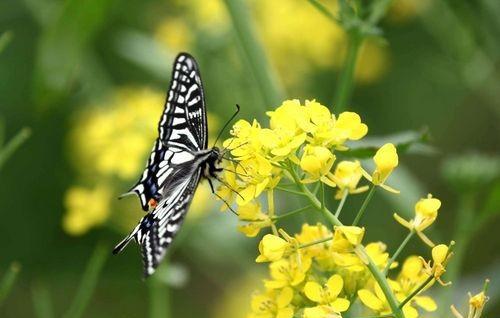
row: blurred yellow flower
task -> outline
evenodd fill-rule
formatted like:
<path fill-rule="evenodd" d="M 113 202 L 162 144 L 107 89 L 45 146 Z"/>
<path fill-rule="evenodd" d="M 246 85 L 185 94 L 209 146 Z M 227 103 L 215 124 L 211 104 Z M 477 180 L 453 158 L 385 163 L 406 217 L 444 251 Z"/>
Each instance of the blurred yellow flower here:
<path fill-rule="evenodd" d="M 172 52 L 177 52 L 190 51 L 192 44 L 194 35 L 189 25 L 187 24 L 185 19 L 178 17 L 168 17 L 163 20 L 157 27 L 155 31 L 154 37 L 160 44 L 164 45 L 166 49 Z"/>
<path fill-rule="evenodd" d="M 289 287 L 284 287 L 281 291 L 273 290 L 267 291 L 266 293 L 253 295 L 251 303 L 252 312 L 247 318 L 292 318 L 294 313 L 293 307 L 291 304 L 293 297 L 293 290 Z"/>
<path fill-rule="evenodd" d="M 66 232 L 73 235 L 81 235 L 85 233 L 91 228 L 95 226 L 100 225 L 105 222 L 110 212 L 110 206 L 109 202 L 111 197 L 111 192 L 108 186 L 103 185 L 99 185 L 92 189 L 74 186 L 70 188 L 65 194 L 64 203 L 66 213 L 63 219 L 63 227 Z"/>
<path fill-rule="evenodd" d="M 426 10 L 430 6 L 431 2 L 430 0 L 396 0 L 392 2 L 387 16 L 389 21 L 395 23 L 404 23 L 409 21 L 417 16 Z"/>
<path fill-rule="evenodd" d="M 316 282 L 312 281 L 307 282 L 304 288 L 304 292 L 306 297 L 320 305 L 329 306 L 335 312 L 344 312 L 349 308 L 350 304 L 349 300 L 337 296 L 342 292 L 343 286 L 343 278 L 339 275 L 335 274 L 330 277 L 327 282 L 324 286 L 322 286 Z"/>
<path fill-rule="evenodd" d="M 320 223 L 315 225 L 303 224 L 300 232 L 294 236 L 300 245 L 306 245 L 310 243 L 326 239 L 332 237 L 332 233 L 327 227 Z M 321 244 L 317 244 L 306 247 L 301 250 L 304 256 L 311 257 L 318 257 L 324 254 L 328 254 L 329 247 L 327 242 Z"/>
<path fill-rule="evenodd" d="M 343 317 L 330 306 L 322 305 L 320 306 L 305 308 L 304 311 L 303 318 L 341 318 Z"/>

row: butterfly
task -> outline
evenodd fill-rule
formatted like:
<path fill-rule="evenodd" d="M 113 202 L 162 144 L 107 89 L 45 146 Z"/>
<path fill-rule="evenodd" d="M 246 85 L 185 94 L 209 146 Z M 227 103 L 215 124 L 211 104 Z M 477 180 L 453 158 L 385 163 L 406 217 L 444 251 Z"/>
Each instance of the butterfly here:
<path fill-rule="evenodd" d="M 186 53 L 180 53 L 176 58 L 173 65 L 171 81 L 164 110 L 159 122 L 158 135 L 141 178 L 129 191 L 123 195 L 136 194 L 139 198 L 143 210 L 148 212 L 130 234 L 113 249 L 114 254 L 121 252 L 133 238 L 139 244 L 144 266 L 144 276 L 148 277 L 153 273 L 164 257 L 169 246 L 180 228 L 191 203 L 201 177 L 208 179 L 212 192 L 215 193 L 211 179 L 217 179 L 217 174 L 223 170 L 220 166 L 223 156 L 223 151 L 216 147 L 208 148 L 208 133 L 206 108 L 203 88 L 198 65 L 194 58 Z"/>

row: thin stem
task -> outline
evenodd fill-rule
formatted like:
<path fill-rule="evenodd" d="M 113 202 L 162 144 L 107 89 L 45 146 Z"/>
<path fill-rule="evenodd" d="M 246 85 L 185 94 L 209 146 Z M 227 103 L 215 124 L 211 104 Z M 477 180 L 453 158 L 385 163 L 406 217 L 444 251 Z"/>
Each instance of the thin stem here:
<path fill-rule="evenodd" d="M 365 250 L 364 246 L 360 244 L 355 247 L 355 249 L 359 257 L 364 261 L 376 282 L 377 282 L 386 298 L 395 318 L 405 318 L 401 310 L 398 306 L 397 300 L 384 274 L 379 269 Z M 332 225 L 337 226 L 343 226 L 342 222 L 330 211 L 326 207 L 322 209 L 321 203 L 303 184 L 299 182 L 299 179 L 292 167 L 289 165 L 288 170 L 293 178 L 310 202 L 313 207 L 322 212 Z"/>
<path fill-rule="evenodd" d="M 335 215 L 336 218 L 339 218 L 339 216 L 343 207 L 347 197 L 349 193 L 350 192 L 346 189 L 344 189 L 343 192 L 342 197 L 336 210 L 334 215 Z"/>
<path fill-rule="evenodd" d="M 280 220 L 288 217 L 305 211 L 311 208 L 310 204 L 309 206 L 308 204 L 307 206 L 293 210 L 289 212 L 278 215 L 273 217 L 272 219 L 275 220 Z"/>
<path fill-rule="evenodd" d="M 52 302 L 49 291 L 46 286 L 39 283 L 33 286 L 32 291 L 33 304 L 36 317 L 39 318 L 51 318 L 55 317 Z"/>
<path fill-rule="evenodd" d="M 169 288 L 165 282 L 163 282 L 159 279 L 159 275 L 154 275 L 148 280 L 148 285 L 150 297 L 149 310 L 150 310 L 149 315 L 150 318 L 166 318 L 171 317 L 170 312 L 170 297 Z M 159 272 L 168 269 L 168 264 L 166 260 L 157 271 Z"/>
<path fill-rule="evenodd" d="M 262 46 L 257 39 L 251 20 L 248 8 L 242 0 L 224 0 L 226 6 L 233 23 L 234 29 L 240 41 L 247 60 L 249 63 L 257 84 L 262 95 L 265 108 L 278 104 L 284 95 L 282 87 L 278 83 L 277 76 L 272 72 L 272 68 L 266 59 L 266 55 Z"/>
<path fill-rule="evenodd" d="M 360 33 L 356 31 L 350 31 L 349 34 L 349 39 L 347 55 L 344 64 L 336 89 L 336 94 L 334 100 L 334 106 L 336 113 L 340 113 L 347 108 L 347 103 L 349 103 L 353 88 L 353 79 L 360 48 L 363 42 L 364 37 Z"/>
<path fill-rule="evenodd" d="M 110 252 L 108 247 L 106 244 L 98 243 L 95 248 L 90 258 L 75 296 L 68 310 L 63 317 L 68 318 L 77 318 L 82 317 L 85 309 L 86 308 L 97 285 L 99 277 Z"/>
<path fill-rule="evenodd" d="M 399 309 L 403 308 L 406 303 L 407 303 L 422 291 L 434 278 L 435 277 L 431 275 L 417 288 L 408 296 L 399 304 Z"/>
<path fill-rule="evenodd" d="M 25 127 L 18 132 L 6 145 L 3 149 L 0 149 L 0 169 L 1 169 L 3 165 L 12 154 L 29 138 L 31 134 L 31 130 L 30 129 Z"/>
<path fill-rule="evenodd" d="M 20 266 L 17 262 L 13 262 L 9 267 L 7 271 L 2 279 L 0 283 L 0 306 L 10 292 L 16 280 L 21 267 Z"/>
<path fill-rule="evenodd" d="M 333 22 L 337 23 L 339 22 L 338 20 L 332 12 L 324 5 L 317 0 L 306 0 L 319 11 L 323 14 L 329 19 Z"/>
<path fill-rule="evenodd" d="M 304 194 L 302 192 L 294 190 L 281 187 L 277 186 L 277 187 L 274 188 L 276 189 L 284 192 L 293 193 L 291 194 L 301 195 L 303 196 Z"/>
<path fill-rule="evenodd" d="M 357 225 L 363 216 L 364 213 L 376 189 L 376 185 L 372 185 L 363 203 L 354 220 L 352 225 L 355 226 Z"/>
<path fill-rule="evenodd" d="M 389 270 L 392 263 L 396 260 L 399 255 L 403 250 L 410 240 L 414 235 L 415 234 L 415 230 L 411 230 L 390 259 L 384 269 L 383 273 L 387 276 L 387 274 Z"/>
<path fill-rule="evenodd" d="M 331 236 L 326 238 L 318 240 L 303 244 L 299 245 L 299 248 L 304 248 L 319 244 L 327 242 L 332 240 L 333 238 L 333 236 Z"/>

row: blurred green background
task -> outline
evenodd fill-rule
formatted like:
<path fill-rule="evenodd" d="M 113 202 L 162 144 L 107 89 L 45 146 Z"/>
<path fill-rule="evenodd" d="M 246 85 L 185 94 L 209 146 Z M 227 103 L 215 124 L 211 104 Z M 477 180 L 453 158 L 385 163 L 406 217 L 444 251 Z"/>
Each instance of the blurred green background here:
<path fill-rule="evenodd" d="M 171 64 L 178 51 L 188 51 L 197 58 L 202 71 L 213 138 L 238 103 L 242 108 L 241 118 L 263 120 L 265 110 L 278 106 L 284 98 L 315 99 L 331 107 L 346 48 L 346 35 L 306 0 L 206 0 L 128 0 L 4 0 L 0 2 L 1 51 L 0 56 L 0 144 L 7 144 L 24 127 L 29 127 L 31 135 L 0 168 L 0 274 L 7 272 L 13 261 L 22 266 L 11 292 L 0 303 L 0 317 L 76 317 L 82 311 L 84 317 L 243 317 L 265 267 L 254 263 L 257 239 L 248 239 L 236 231 L 233 215 L 221 213 L 205 184 L 201 185 L 195 205 L 164 266 L 153 281 L 141 281 L 141 261 L 136 249 L 130 248 L 122 255 L 110 257 L 112 246 L 133 227 L 142 214 L 137 199 L 115 200 L 137 180 L 151 146 L 169 82 Z M 493 280 L 485 317 L 500 317 L 500 246 L 498 233 L 500 202 L 500 1 L 395 0 L 380 24 L 384 36 L 368 39 L 361 48 L 349 108 L 359 113 L 368 125 L 370 137 L 389 135 L 404 140 L 425 128 L 431 136 L 428 144 L 413 147 L 400 158 L 401 165 L 390 183 L 403 192 L 399 197 L 377 195 L 367 215 L 368 240 L 384 240 L 392 251 L 406 234 L 391 218 L 393 211 L 412 214 L 414 201 L 430 192 L 444 202 L 431 235 L 438 241 L 456 240 L 461 251 L 452 270 L 454 284 L 447 293 L 436 295 L 463 307 L 467 291 L 478 291 L 484 278 Z M 92 294 L 92 285 L 80 289 L 81 280 L 92 281 L 93 271 L 85 271 L 90 258 L 94 268 L 103 267 Z M 424 252 L 423 246 L 415 241 L 407 251 Z M 335 0 L 322 1 L 331 11 L 336 9 Z M 359 199 L 353 198 L 351 210 L 360 205 Z"/>

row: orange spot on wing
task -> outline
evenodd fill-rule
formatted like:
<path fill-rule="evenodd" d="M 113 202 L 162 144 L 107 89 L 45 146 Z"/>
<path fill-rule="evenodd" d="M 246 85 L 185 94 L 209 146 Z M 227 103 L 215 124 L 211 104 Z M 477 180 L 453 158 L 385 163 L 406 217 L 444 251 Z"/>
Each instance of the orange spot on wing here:
<path fill-rule="evenodd" d="M 154 200 L 156 199 L 151 198 L 148 203 L 150 204 L 148 205 L 152 208 L 156 208 L 157 204 L 158 206 L 158 201 Z"/>

